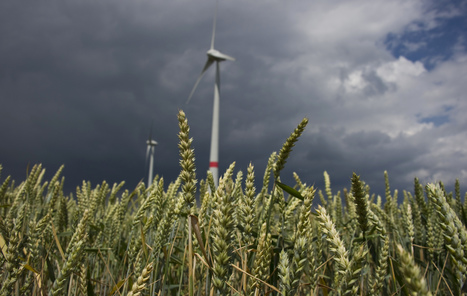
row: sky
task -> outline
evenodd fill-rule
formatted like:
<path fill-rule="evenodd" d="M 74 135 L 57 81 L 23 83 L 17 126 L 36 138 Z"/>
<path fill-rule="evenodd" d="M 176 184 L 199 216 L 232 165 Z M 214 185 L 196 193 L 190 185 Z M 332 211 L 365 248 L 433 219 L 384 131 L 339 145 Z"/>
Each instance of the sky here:
<path fill-rule="evenodd" d="M 418 177 L 422 183 L 443 181 L 448 191 L 453 191 L 455 178 L 459 179 L 463 193 L 467 188 L 467 1 L 441 0 L 336 0 L 332 1 L 220 0 L 218 7 L 215 48 L 237 60 L 221 62 L 220 144 L 220 176 L 234 160 L 237 170 L 245 173 L 250 162 L 255 166 L 257 188 L 261 183 L 269 154 L 280 149 L 289 135 L 304 117 L 310 119 L 307 128 L 297 143 L 281 174 L 283 183 L 293 184 L 293 171 L 306 183 L 323 190 L 323 171 L 329 172 L 333 192 L 350 187 L 351 173 L 356 172 L 370 187 L 372 193 L 384 196 L 384 171 L 388 171 L 391 189 L 413 191 L 413 177 Z M 50 179 L 61 164 L 65 164 L 65 192 L 73 192 L 85 180 L 96 186 L 104 180 L 111 184 L 126 180 L 125 188 L 130 190 L 147 177 L 146 144 L 152 125 L 152 136 L 159 144 L 155 150 L 154 172 L 164 177 L 166 184 L 173 182 L 180 172 L 178 144 L 178 110 L 185 110 L 195 153 L 198 179 L 204 179 L 208 169 L 214 81 L 214 66 L 205 74 L 188 106 L 186 100 L 205 62 L 211 39 L 216 0 L 131 0 L 72 1 L 68 0 L 25 1 L 0 1 L 0 163 L 3 167 L 1 182 L 10 174 L 18 183 L 25 179 L 28 167 L 40 162 L 47 171 L 45 179 Z"/>

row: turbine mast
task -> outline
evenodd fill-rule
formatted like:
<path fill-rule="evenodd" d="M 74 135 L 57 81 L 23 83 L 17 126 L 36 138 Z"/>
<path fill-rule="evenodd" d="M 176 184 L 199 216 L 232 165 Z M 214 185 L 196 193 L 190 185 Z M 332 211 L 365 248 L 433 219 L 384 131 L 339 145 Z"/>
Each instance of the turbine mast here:
<path fill-rule="evenodd" d="M 211 146 L 210 151 L 210 155 L 209 170 L 211 171 L 216 187 L 218 186 L 218 182 L 219 178 L 218 173 L 219 148 L 219 126 L 220 92 L 220 80 L 219 61 L 216 61 L 216 71 L 214 91 L 213 115 L 212 120 Z"/>
<path fill-rule="evenodd" d="M 149 167 L 148 184 L 148 188 L 152 185 L 153 177 L 153 171 L 154 153 L 154 147 L 151 147 Z"/>
<path fill-rule="evenodd" d="M 149 164 L 148 183 L 148 188 L 152 185 L 153 179 L 153 167 L 155 150 L 155 146 L 159 144 L 158 143 L 150 137 L 147 141 L 147 149 L 146 162 L 149 155 Z"/>

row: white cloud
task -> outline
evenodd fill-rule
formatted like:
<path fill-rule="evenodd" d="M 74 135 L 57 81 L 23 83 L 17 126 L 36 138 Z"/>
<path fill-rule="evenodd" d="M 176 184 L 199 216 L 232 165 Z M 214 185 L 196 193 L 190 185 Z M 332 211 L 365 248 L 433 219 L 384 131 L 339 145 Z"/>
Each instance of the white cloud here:
<path fill-rule="evenodd" d="M 361 131 L 376 131 L 388 135 L 394 142 L 395 148 L 406 143 L 420 150 L 421 155 L 411 160 L 412 165 L 398 172 L 408 183 L 417 175 L 431 181 L 444 176 L 444 180 L 453 178 L 462 171 L 454 156 L 464 164 L 467 160 L 467 137 L 461 126 L 467 127 L 466 113 L 467 109 L 467 85 L 463 81 L 467 75 L 467 65 L 465 51 L 460 40 L 459 53 L 450 60 L 439 61 L 433 69 L 427 70 L 421 61 L 411 61 L 403 56 L 396 58 L 381 43 L 389 33 L 402 34 L 407 30 L 419 30 L 432 29 L 439 25 L 436 13 L 426 14 L 426 9 L 421 1 L 353 1 L 312 4 L 296 13 L 299 51 L 287 60 L 277 60 L 273 68 L 275 74 L 288 78 L 288 91 L 298 96 L 309 95 L 310 99 L 301 109 L 309 108 L 313 131 L 318 132 L 318 127 L 329 127 L 345 131 L 337 140 L 342 143 L 345 137 Z M 429 122 L 421 122 L 420 118 L 447 114 L 449 120 L 440 128 Z M 304 100 L 296 100 L 302 105 Z M 402 166 L 393 162 L 394 166 Z M 294 101 L 288 100 L 287 105 Z"/>
<path fill-rule="evenodd" d="M 344 82 L 344 87 L 347 92 L 352 93 L 354 92 L 363 90 L 365 86 L 369 85 L 368 84 L 365 80 L 362 75 L 362 71 L 360 70 L 356 70 L 350 74 Z"/>
<path fill-rule="evenodd" d="M 404 82 L 404 80 L 419 76 L 426 71 L 422 63 L 418 61 L 414 62 L 409 61 L 405 57 L 401 56 L 398 60 L 388 62 L 380 66 L 376 69 L 376 73 L 382 78 L 386 81 L 400 84 Z"/>
<path fill-rule="evenodd" d="M 421 17 L 421 1 L 377 1 L 357 0 L 353 1 L 325 2 L 326 4 L 310 5 L 307 10 L 301 10 L 298 22 L 298 29 L 306 32 L 310 39 L 320 42 L 334 42 L 354 40 L 359 41 L 370 39 L 379 38 L 381 35 L 391 31 L 398 31 L 414 20 Z"/>

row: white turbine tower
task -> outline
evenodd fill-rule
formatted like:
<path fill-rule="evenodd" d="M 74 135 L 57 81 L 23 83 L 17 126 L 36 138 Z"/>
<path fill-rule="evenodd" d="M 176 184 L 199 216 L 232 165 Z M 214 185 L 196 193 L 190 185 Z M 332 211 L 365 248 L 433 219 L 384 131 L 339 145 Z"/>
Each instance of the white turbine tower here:
<path fill-rule="evenodd" d="M 152 128 L 151 126 L 151 131 L 148 139 L 146 142 L 147 146 L 146 157 L 146 161 L 147 161 L 149 157 L 149 165 L 148 184 L 148 188 L 150 187 L 153 181 L 153 166 L 154 160 L 155 146 L 159 144 L 154 140 L 152 138 Z"/>
<path fill-rule="evenodd" d="M 215 185 L 218 186 L 218 166 L 219 144 L 219 112 L 220 90 L 220 82 L 219 63 L 226 60 L 234 61 L 234 58 L 220 52 L 214 48 L 215 34 L 216 28 L 217 6 L 218 2 L 216 2 L 216 8 L 213 23 L 213 29 L 212 33 L 211 46 L 207 53 L 207 60 L 193 88 L 187 101 L 188 104 L 204 74 L 215 61 L 216 65 L 214 93 L 213 113 L 212 122 L 212 128 L 211 139 L 210 158 L 209 169 L 212 173 Z"/>

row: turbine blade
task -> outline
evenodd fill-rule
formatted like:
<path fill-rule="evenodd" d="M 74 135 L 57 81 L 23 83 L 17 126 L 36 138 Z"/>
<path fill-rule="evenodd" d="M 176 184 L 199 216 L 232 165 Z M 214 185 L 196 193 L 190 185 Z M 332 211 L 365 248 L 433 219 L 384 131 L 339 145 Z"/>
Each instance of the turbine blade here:
<path fill-rule="evenodd" d="M 192 90 L 186 103 L 187 104 L 189 103 L 200 81 L 204 75 L 204 74 L 207 70 L 214 62 L 215 61 L 211 58 L 208 58 L 205 65 L 196 82 Z"/>
<path fill-rule="evenodd" d="M 230 56 L 219 52 L 217 56 L 222 59 L 226 60 L 235 61 L 235 58 L 234 58 Z"/>
<path fill-rule="evenodd" d="M 218 6 L 218 1 L 216 1 L 216 5 L 214 17 L 213 24 L 213 29 L 211 43 L 211 49 L 215 48 L 214 47 L 215 36 L 216 26 L 216 22 Z"/>
<path fill-rule="evenodd" d="M 153 120 L 151 120 L 150 132 L 149 133 L 148 141 L 151 142 L 152 138 L 152 132 L 153 124 Z"/>

